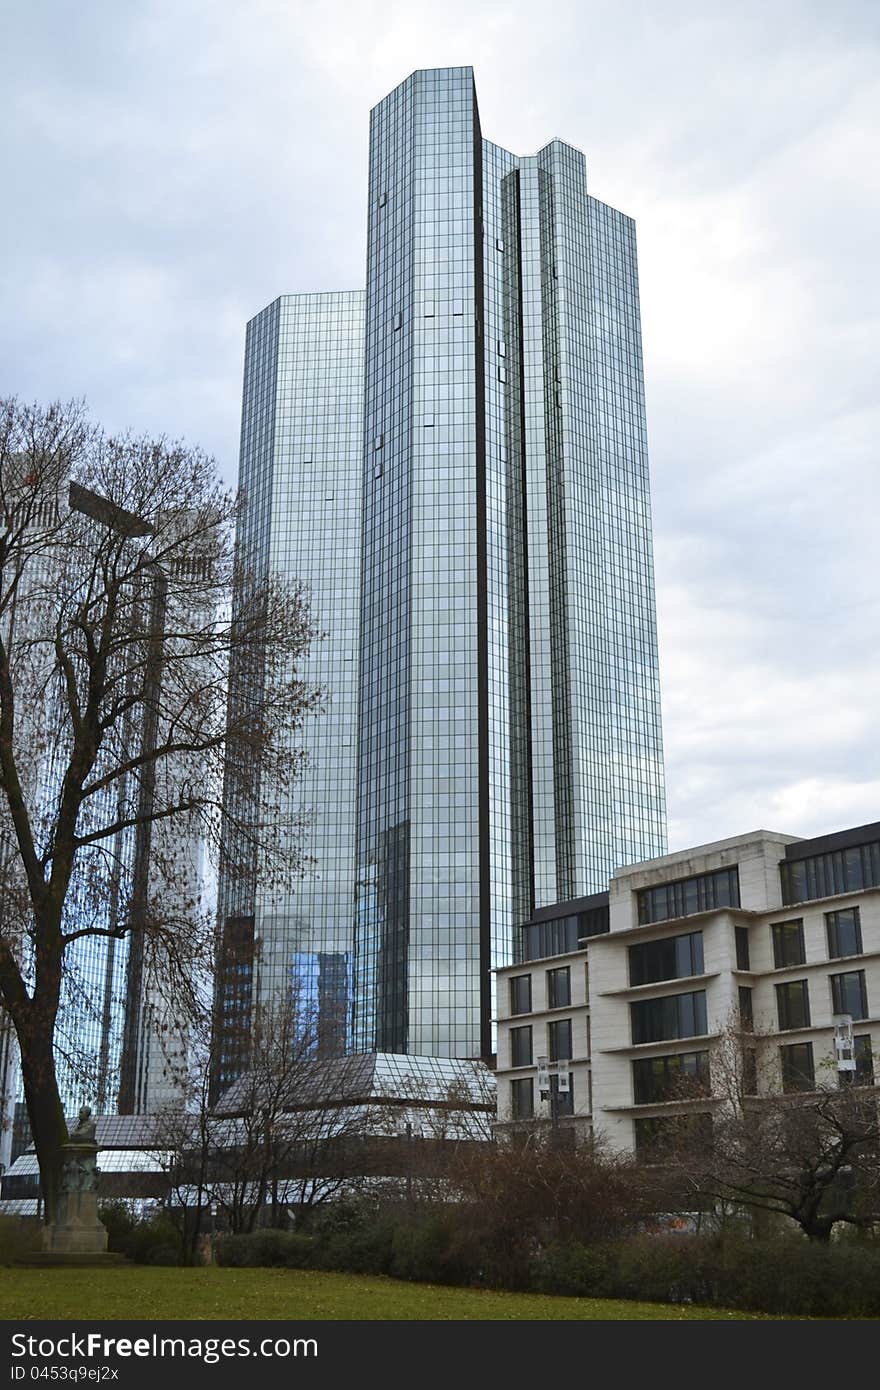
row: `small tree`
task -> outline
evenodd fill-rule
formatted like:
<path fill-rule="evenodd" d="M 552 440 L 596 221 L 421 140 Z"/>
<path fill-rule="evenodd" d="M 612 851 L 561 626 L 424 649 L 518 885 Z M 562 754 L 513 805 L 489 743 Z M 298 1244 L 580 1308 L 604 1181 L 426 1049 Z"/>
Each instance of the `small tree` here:
<path fill-rule="evenodd" d="M 817 1085 L 810 1077 L 788 1079 L 800 1089 L 783 1090 L 776 1060 L 776 1045 L 733 1024 L 723 1032 L 713 1059 L 713 1092 L 717 1102 L 711 1126 L 687 1125 L 685 1116 L 670 1123 L 664 1136 L 664 1157 L 685 1179 L 687 1188 L 704 1200 L 720 1201 L 757 1213 L 772 1213 L 790 1218 L 811 1240 L 826 1243 L 838 1222 L 870 1227 L 880 1216 L 880 1132 L 877 1088 L 839 1084 L 830 1059 L 824 1080 Z"/>
<path fill-rule="evenodd" d="M 193 1258 L 208 1210 L 220 1215 L 225 1225 L 235 1233 L 249 1233 L 259 1224 L 286 1225 L 290 1209 L 300 1214 L 328 1200 L 361 1177 L 362 1142 L 368 1131 L 368 1118 L 352 1098 L 349 1073 L 358 1066 L 357 1059 L 319 1057 L 319 1041 L 328 1020 L 312 1002 L 296 993 L 271 1009 L 257 1009 L 250 1039 L 248 1070 L 211 1105 L 207 1066 L 194 1066 L 185 1109 L 169 1108 L 157 1118 L 156 1146 L 167 1151 L 170 1190 L 175 1201 L 185 1210 L 189 1257 Z"/>
<path fill-rule="evenodd" d="M 265 786 L 283 794 L 303 763 L 297 732 L 319 696 L 298 678 L 297 668 L 315 634 L 301 589 L 265 574 L 247 574 L 247 557 L 234 557 L 234 527 L 239 505 L 218 483 L 213 461 L 197 449 L 161 439 L 105 436 L 76 404 L 42 407 L 0 401 L 0 1004 L 15 1027 L 28 1112 L 40 1169 L 47 1222 L 54 1218 L 65 1129 L 54 1046 L 61 998 L 82 940 L 128 941 L 128 1000 L 143 998 L 152 975 L 179 1023 L 197 966 L 209 949 L 209 927 L 186 859 L 194 835 L 216 846 L 224 813 L 227 873 L 295 875 L 301 861 L 295 844 L 283 843 L 253 788 L 252 769 L 259 764 Z M 228 669 L 234 656 L 242 697 L 226 708 Z"/>

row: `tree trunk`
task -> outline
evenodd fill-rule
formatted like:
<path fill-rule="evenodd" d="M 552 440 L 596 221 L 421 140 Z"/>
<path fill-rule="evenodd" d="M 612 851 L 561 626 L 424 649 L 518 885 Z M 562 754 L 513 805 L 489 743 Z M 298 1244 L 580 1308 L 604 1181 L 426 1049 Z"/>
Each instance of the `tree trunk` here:
<path fill-rule="evenodd" d="M 39 1165 L 43 1202 L 43 1219 L 46 1224 L 53 1223 L 57 1211 L 61 1172 L 61 1146 L 69 1139 L 56 1076 L 51 1030 L 43 1030 L 38 1026 L 31 1028 L 26 1024 L 17 1028 L 25 1097 L 35 1149 Z"/>

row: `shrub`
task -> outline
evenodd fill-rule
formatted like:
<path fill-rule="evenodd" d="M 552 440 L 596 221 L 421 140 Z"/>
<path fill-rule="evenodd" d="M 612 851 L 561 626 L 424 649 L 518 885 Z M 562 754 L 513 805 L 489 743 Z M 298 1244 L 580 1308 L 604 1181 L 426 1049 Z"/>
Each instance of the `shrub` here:
<path fill-rule="evenodd" d="M 120 1200 L 102 1204 L 99 1209 L 99 1217 L 108 1232 L 108 1250 L 120 1253 L 127 1253 L 127 1246 L 137 1222 L 130 1207 L 126 1202 Z"/>
<path fill-rule="evenodd" d="M 42 1237 L 42 1222 L 35 1217 L 0 1216 L 0 1266 L 14 1264 L 17 1260 L 26 1258 L 30 1254 L 40 1249 Z"/>
<path fill-rule="evenodd" d="M 178 1265 L 182 1263 L 181 1235 L 171 1216 L 163 1212 L 151 1218 L 135 1221 L 128 1236 L 120 1238 L 117 1248 L 135 1262 L 150 1265 Z"/>
<path fill-rule="evenodd" d="M 585 1246 L 577 1243 L 551 1245 L 531 1262 L 529 1274 L 529 1287 L 538 1292 L 588 1297 L 606 1297 L 611 1284 L 614 1265 L 613 1249 L 605 1245 Z"/>
<path fill-rule="evenodd" d="M 347 1271 L 355 1273 L 389 1273 L 394 1227 L 390 1221 L 379 1219 L 371 1225 L 354 1225 L 347 1229 L 341 1229 L 319 1238 L 317 1260 L 321 1268 Z"/>
<path fill-rule="evenodd" d="M 482 1284 L 486 1281 L 489 1253 L 472 1224 L 468 1228 L 457 1215 L 441 1214 L 428 1217 L 417 1223 L 398 1226 L 394 1232 L 389 1272 L 396 1277 L 417 1281 L 467 1285 Z"/>
<path fill-rule="evenodd" d="M 880 1253 L 868 1247 L 851 1245 L 822 1245 L 797 1237 L 758 1242 L 737 1238 L 663 1236 L 636 1238 L 614 1246 L 603 1293 L 609 1296 L 664 1302 L 692 1302 L 781 1315 L 815 1317 L 880 1316 Z"/>
<path fill-rule="evenodd" d="M 309 1268 L 313 1262 L 316 1244 L 312 1236 L 272 1229 L 265 1229 L 246 1234 L 229 1234 L 217 1236 L 214 1241 L 214 1252 L 219 1265 L 231 1267 L 268 1267 Z"/>

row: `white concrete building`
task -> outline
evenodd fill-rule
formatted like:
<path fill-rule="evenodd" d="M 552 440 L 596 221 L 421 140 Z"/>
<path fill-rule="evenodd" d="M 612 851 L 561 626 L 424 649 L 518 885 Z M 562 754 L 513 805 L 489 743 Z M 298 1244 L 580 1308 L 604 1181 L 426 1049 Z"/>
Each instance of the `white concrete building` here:
<path fill-rule="evenodd" d="M 851 1019 L 853 1054 L 845 1079 L 875 1085 L 874 1057 L 880 1049 L 880 823 L 806 840 L 762 830 L 620 869 L 609 886 L 607 929 L 581 941 L 581 949 L 542 959 L 534 922 L 525 931 L 524 963 L 499 972 L 499 1120 L 504 1127 L 527 1122 L 528 1080 L 535 1093 L 534 1116 L 542 1117 L 535 1060 L 549 1015 L 542 981 L 549 971 L 569 967 L 573 981 L 589 980 L 589 991 L 573 993 L 566 1013 L 579 1062 L 574 1114 L 617 1150 L 648 1152 L 666 1117 L 685 1109 L 710 1115 L 724 1086 L 724 1047 L 734 1032 L 747 1031 L 745 1054 L 748 1082 L 758 1092 L 808 1090 L 839 1082 L 834 1020 Z M 525 1062 L 531 1040 L 533 1061 Z M 529 1010 L 513 1008 L 529 1000 Z"/>

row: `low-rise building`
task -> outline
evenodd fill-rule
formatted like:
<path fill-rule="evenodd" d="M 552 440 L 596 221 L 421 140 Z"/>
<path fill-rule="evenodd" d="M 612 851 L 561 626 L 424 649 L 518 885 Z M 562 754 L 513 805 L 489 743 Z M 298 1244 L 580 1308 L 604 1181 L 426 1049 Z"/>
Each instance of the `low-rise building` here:
<path fill-rule="evenodd" d="M 757 1093 L 811 1090 L 826 1084 L 875 1085 L 874 1057 L 880 1047 L 880 826 L 880 822 L 808 840 L 761 830 L 630 866 L 616 872 L 609 886 L 607 926 L 542 957 L 536 920 L 560 911 L 547 909 L 523 930 L 522 962 L 499 972 L 499 1121 L 503 1127 L 526 1124 L 532 1086 L 531 1122 L 549 1118 L 551 1108 L 537 1084 L 537 1054 L 552 1052 L 550 1025 L 558 1020 L 547 994 L 551 975 L 567 970 L 577 985 L 565 1014 L 578 1069 L 570 1109 L 582 1132 L 602 1134 L 612 1150 L 649 1154 L 667 1118 L 688 1109 L 709 1116 L 723 1097 L 732 1040 L 741 1048 L 744 1084 Z"/>

